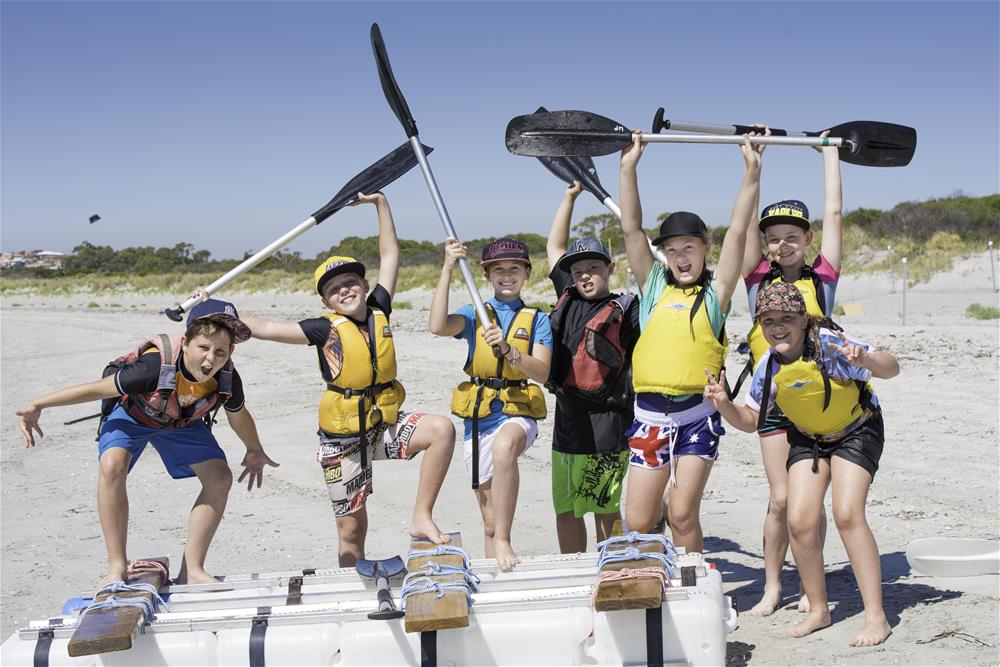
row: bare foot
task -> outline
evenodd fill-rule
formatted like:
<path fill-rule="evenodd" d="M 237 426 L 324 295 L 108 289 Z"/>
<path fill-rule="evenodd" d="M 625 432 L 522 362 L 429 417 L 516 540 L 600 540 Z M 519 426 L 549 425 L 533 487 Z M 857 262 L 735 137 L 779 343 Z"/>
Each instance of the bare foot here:
<path fill-rule="evenodd" d="M 829 626 L 832 621 L 828 610 L 811 612 L 801 621 L 789 627 L 786 633 L 789 637 L 798 638 L 803 637 L 813 632 Z"/>
<path fill-rule="evenodd" d="M 750 611 L 750 615 L 758 617 L 765 617 L 774 613 L 781 601 L 781 594 L 780 589 L 770 589 L 765 588 L 765 592 L 761 599 Z"/>
<path fill-rule="evenodd" d="M 435 544 L 445 544 L 451 542 L 451 538 L 447 534 L 442 532 L 430 516 L 420 517 L 414 515 L 411 520 L 410 532 L 410 536 L 414 538 L 426 538 Z"/>
<path fill-rule="evenodd" d="M 797 608 L 800 613 L 804 613 L 806 614 L 810 613 L 811 609 L 809 601 L 806 595 L 804 594 L 800 594 L 800 598 L 798 602 Z"/>
<path fill-rule="evenodd" d="M 495 557 L 501 570 L 508 571 L 520 562 L 510 543 L 507 541 L 496 539 L 494 540 L 495 552 Z"/>
<path fill-rule="evenodd" d="M 887 620 L 883 614 L 880 618 L 871 620 L 866 619 L 864 626 L 860 634 L 855 637 L 849 644 L 855 647 L 872 646 L 877 645 L 885 641 L 892 632 L 891 628 Z"/>
<path fill-rule="evenodd" d="M 124 582 L 127 576 L 127 563 L 113 564 L 109 565 L 107 572 L 99 579 L 96 585 L 96 589 L 99 590 L 105 586 L 115 582 Z"/>
<path fill-rule="evenodd" d="M 179 585 L 194 584 L 203 584 L 220 583 L 222 580 L 210 574 L 203 570 L 192 570 L 185 573 L 180 573 L 174 582 Z"/>

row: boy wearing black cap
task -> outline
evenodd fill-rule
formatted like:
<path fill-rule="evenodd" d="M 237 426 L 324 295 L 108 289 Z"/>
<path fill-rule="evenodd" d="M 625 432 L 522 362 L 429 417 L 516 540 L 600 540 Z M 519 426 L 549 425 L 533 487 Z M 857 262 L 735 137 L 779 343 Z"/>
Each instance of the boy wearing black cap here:
<path fill-rule="evenodd" d="M 350 567 L 364 557 L 368 523 L 365 501 L 373 493 L 372 460 L 410 459 L 425 451 L 410 526 L 410 535 L 440 544 L 451 540 L 435 523 L 431 514 L 453 454 L 455 434 L 451 420 L 444 416 L 401 410 L 406 391 L 396 377 L 397 368 L 393 334 L 389 321 L 399 268 L 399 246 L 389 205 L 382 192 L 369 195 L 359 193 L 357 203 L 373 203 L 378 213 L 380 259 L 377 283 L 370 293 L 364 265 L 352 257 L 332 256 L 323 261 L 314 272 L 314 285 L 329 313 L 297 322 L 275 322 L 256 317 L 245 317 L 256 338 L 286 343 L 315 346 L 326 390 L 319 406 L 319 449 L 317 453 L 336 518 L 340 567 Z"/>
<path fill-rule="evenodd" d="M 806 253 L 813 239 L 808 208 L 800 200 L 783 200 L 765 207 L 759 220 L 759 233 L 751 227 L 747 237 L 742 269 L 751 317 L 755 317 L 757 296 L 764 287 L 779 280 L 793 285 L 802 293 L 808 314 L 815 317 L 832 316 L 842 254 L 842 191 L 838 148 L 826 147 L 817 149 L 824 157 L 824 210 L 820 251 L 812 264 L 807 264 Z M 788 432 L 792 425 L 779 409 L 774 409 L 758 432 L 762 457 L 769 485 L 769 500 L 763 528 L 763 546 L 765 570 L 765 582 L 763 597 L 750 611 L 751 615 L 766 616 L 774 612 L 781 601 L 781 571 L 786 558 L 789 542 L 787 518 L 788 477 L 785 465 L 789 451 Z M 756 318 L 748 336 L 751 358 L 743 374 L 748 374 L 769 348 Z M 809 601 L 804 595 L 799 602 L 800 611 L 809 612 Z M 825 513 L 820 524 L 821 537 L 825 537 L 826 524 Z M 761 235 L 767 247 L 762 255 Z"/>
<path fill-rule="evenodd" d="M 633 419 L 633 396 L 631 388 L 631 355 L 639 335 L 639 304 L 632 294 L 613 294 L 608 287 L 615 262 L 598 238 L 587 237 L 568 244 L 573 206 L 583 187 L 577 182 L 567 189 L 548 235 L 547 256 L 552 269 L 550 275 L 558 300 L 550 316 L 554 346 L 550 378 L 546 386 L 557 396 L 552 446 L 552 491 L 560 549 L 564 554 L 587 551 L 587 531 L 583 516 L 593 512 L 597 543 L 611 536 L 615 520 L 619 519 L 622 485 L 628 465 L 628 439 L 624 436 Z"/>
<path fill-rule="evenodd" d="M 495 557 L 500 567 L 506 571 L 520 561 L 511 546 L 511 529 L 516 506 L 519 481 L 517 460 L 537 438 L 537 420 L 547 416 L 544 394 L 540 386 L 529 381 L 544 382 L 548 379 L 552 342 L 548 315 L 533 308 L 526 307 L 519 294 L 532 269 L 527 247 L 519 240 L 501 237 L 483 248 L 481 265 L 495 295 L 484 305 L 491 318 L 488 323 L 479 322 L 472 304 L 448 314 L 449 285 L 455 265 L 466 256 L 466 248 L 453 239 L 446 240 L 445 258 L 439 283 L 433 298 L 429 318 L 429 330 L 436 335 L 464 339 L 469 347 L 465 369 L 469 379 L 459 384 L 452 397 L 452 412 L 465 420 L 465 457 L 484 522 L 485 550 L 487 557 Z"/>
<path fill-rule="evenodd" d="M 62 389 L 31 401 L 17 414 L 27 448 L 35 445 L 33 431 L 43 435 L 38 423 L 42 409 L 104 399 L 115 405 L 99 428 L 98 509 L 109 559 L 108 571 L 98 582 L 98 588 L 127 578 L 129 571 L 126 549 L 128 518 L 126 477 L 148 443 L 153 445 L 171 476 L 176 479 L 197 476 L 203 487 L 191 512 L 182 564 L 176 582 L 181 583 L 208 583 L 218 581 L 203 569 L 209 545 L 222 518 L 233 478 L 223 453 L 208 425 L 223 406 L 231 426 L 246 447 L 240 483 L 249 476 L 248 491 L 262 483 L 264 465 L 277 466 L 263 451 L 252 415 L 245 409 L 242 382 L 230 359 L 235 344 L 248 340 L 251 334 L 231 303 L 210 299 L 190 310 L 187 330 L 183 336 L 156 335 L 112 364 L 118 369 L 97 381 Z"/>
<path fill-rule="evenodd" d="M 724 326 L 739 275 L 747 226 L 751 219 L 759 185 L 760 151 L 745 140 L 741 149 L 746 167 L 714 274 L 705 267 L 710 243 L 705 223 L 695 213 L 675 212 L 665 219 L 654 242 L 667 257 L 667 268 L 655 260 L 642 227 L 642 213 L 635 170 L 644 147 L 637 131 L 634 143 L 621 153 L 622 224 L 628 260 L 641 287 L 640 316 L 641 334 L 633 354 L 633 387 L 636 395 L 635 419 L 628 433 L 631 453 L 626 504 L 626 522 L 631 529 L 646 533 L 660 517 L 663 489 L 668 488 L 668 519 L 674 544 L 701 553 L 704 539 L 700 522 L 700 502 L 712 465 L 717 458 L 720 435 L 724 434 L 718 411 L 702 396 L 708 371 L 718 378 L 728 349 Z"/>

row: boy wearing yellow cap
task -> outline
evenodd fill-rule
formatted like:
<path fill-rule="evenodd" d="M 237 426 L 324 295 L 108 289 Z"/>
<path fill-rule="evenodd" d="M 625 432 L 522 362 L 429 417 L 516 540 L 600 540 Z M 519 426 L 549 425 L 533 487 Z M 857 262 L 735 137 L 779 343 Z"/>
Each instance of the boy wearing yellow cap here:
<path fill-rule="evenodd" d="M 363 557 L 367 527 L 366 498 L 373 493 L 372 459 L 410 459 L 425 451 L 409 533 L 441 544 L 450 540 L 433 521 L 432 510 L 452 456 L 455 437 L 454 424 L 445 416 L 400 410 L 406 393 L 396 377 L 396 360 L 389 318 L 399 267 L 399 246 L 389 205 L 382 192 L 371 195 L 359 194 L 357 203 L 373 203 L 378 211 L 380 262 L 377 282 L 370 295 L 365 266 L 354 258 L 333 256 L 323 261 L 313 274 L 316 288 L 329 312 L 298 322 L 272 322 L 256 317 L 244 317 L 257 339 L 316 346 L 320 370 L 327 387 L 319 406 L 319 460 L 335 511 L 339 540 L 339 562 L 342 567 L 352 566 Z"/>

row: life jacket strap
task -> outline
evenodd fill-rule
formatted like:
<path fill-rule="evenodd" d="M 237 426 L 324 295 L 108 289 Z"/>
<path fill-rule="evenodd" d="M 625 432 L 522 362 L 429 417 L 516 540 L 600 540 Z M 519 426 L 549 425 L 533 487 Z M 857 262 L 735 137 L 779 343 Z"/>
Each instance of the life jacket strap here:
<path fill-rule="evenodd" d="M 343 388 L 329 383 L 326 385 L 327 389 L 334 392 L 342 395 L 346 398 L 361 397 L 365 397 L 370 398 L 380 393 L 385 390 L 394 386 L 395 381 L 388 381 L 390 382 L 376 384 L 362 389 Z"/>
<path fill-rule="evenodd" d="M 514 387 L 525 389 L 529 384 L 527 380 L 510 380 L 497 377 L 489 378 L 485 378 L 478 376 L 470 376 L 470 381 L 478 387 L 485 387 L 497 390 L 505 388 Z"/>

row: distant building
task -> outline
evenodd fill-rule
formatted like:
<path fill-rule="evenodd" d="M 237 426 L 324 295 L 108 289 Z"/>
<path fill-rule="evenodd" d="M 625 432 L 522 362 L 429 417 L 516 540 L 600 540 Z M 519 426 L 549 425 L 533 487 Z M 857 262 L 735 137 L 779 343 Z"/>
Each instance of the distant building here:
<path fill-rule="evenodd" d="M 0 268 L 14 268 L 25 267 L 59 269 L 67 254 L 63 252 L 32 249 L 0 254 Z"/>

